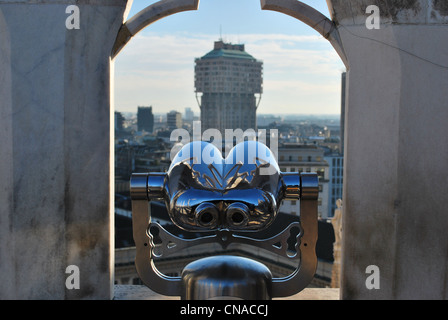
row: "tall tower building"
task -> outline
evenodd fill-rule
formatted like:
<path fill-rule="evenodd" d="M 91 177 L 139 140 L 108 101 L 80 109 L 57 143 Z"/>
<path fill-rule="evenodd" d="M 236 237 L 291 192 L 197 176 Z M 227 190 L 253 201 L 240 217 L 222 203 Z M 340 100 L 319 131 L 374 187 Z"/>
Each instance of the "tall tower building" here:
<path fill-rule="evenodd" d="M 114 116 L 114 123 L 115 131 L 119 131 L 123 130 L 123 126 L 125 119 L 123 116 L 121 112 L 119 112 L 115 111 Z"/>
<path fill-rule="evenodd" d="M 153 132 L 154 122 L 154 116 L 152 112 L 152 107 L 147 107 L 139 106 L 138 108 L 137 117 L 137 121 L 138 131 L 142 131 L 144 130 L 147 132 L 151 133 Z"/>
<path fill-rule="evenodd" d="M 222 41 L 217 41 L 214 45 L 214 49 L 201 58 L 195 59 L 195 92 L 201 112 L 201 125 L 203 131 L 210 128 L 218 129 L 224 135 L 225 129 L 239 129 L 245 130 L 251 128 L 256 130 L 256 112 L 262 93 L 262 74 L 263 64 L 245 51 L 244 45 L 240 44 L 233 45 Z"/>

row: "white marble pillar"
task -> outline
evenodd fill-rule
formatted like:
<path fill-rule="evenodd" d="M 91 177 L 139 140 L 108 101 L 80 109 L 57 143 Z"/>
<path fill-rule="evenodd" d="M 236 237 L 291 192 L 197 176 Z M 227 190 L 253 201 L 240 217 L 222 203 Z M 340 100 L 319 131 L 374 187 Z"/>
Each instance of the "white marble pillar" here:
<path fill-rule="evenodd" d="M 344 202 L 342 254 L 341 297 L 345 299 L 409 299 L 448 298 L 448 221 L 446 217 L 448 205 L 447 187 L 448 183 L 448 89 L 448 2 L 437 0 L 417 0 L 411 1 L 327 0 L 332 22 L 297 0 L 260 0 L 262 8 L 276 10 L 292 16 L 308 24 L 330 41 L 348 68 L 347 77 L 345 114 Z M 370 275 L 380 279 L 374 289 L 366 283 Z M 378 274 L 368 273 L 373 268 Z"/>
<path fill-rule="evenodd" d="M 337 207 L 335 210 L 333 218 L 331 219 L 331 223 L 333 227 L 335 237 L 335 241 L 333 244 L 333 255 L 334 259 L 332 269 L 331 288 L 340 288 L 340 283 L 341 261 L 341 252 L 342 230 L 342 200 L 338 199 L 336 202 Z"/>
<path fill-rule="evenodd" d="M 333 18 L 337 20 L 342 43 L 349 62 L 345 131 L 343 243 L 341 298 L 346 299 L 448 299 L 448 221 L 447 217 L 448 199 L 447 193 L 448 179 L 448 7 L 445 1 L 420 0 L 406 2 L 390 1 L 378 2 L 381 20 L 380 29 L 368 29 L 365 24 L 368 16 L 365 12 L 368 3 L 364 1 L 351 1 L 329 0 L 333 5 Z M 371 272 L 369 266 L 378 266 L 378 289 L 365 285 Z"/>
<path fill-rule="evenodd" d="M 127 0 L 45 1 L 18 1 L 0 0 L 0 272 L 1 276 L 0 299 L 111 299 L 113 292 L 113 127 L 111 104 L 111 51 L 123 20 Z M 79 289 L 67 289 L 65 283 L 68 276 L 65 272 L 68 265 L 76 265 L 79 269 L 80 283 Z M 79 7 L 79 29 L 68 29 L 65 22 L 73 12 L 65 12 L 69 4 Z"/>

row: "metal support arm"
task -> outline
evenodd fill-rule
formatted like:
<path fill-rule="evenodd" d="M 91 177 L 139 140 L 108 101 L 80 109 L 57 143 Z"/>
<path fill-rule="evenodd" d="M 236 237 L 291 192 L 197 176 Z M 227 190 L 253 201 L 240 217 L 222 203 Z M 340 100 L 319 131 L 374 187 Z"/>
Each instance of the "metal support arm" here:
<path fill-rule="evenodd" d="M 316 271 L 317 261 L 315 250 L 317 239 L 317 218 L 318 176 L 313 173 L 301 173 L 299 186 L 287 182 L 289 189 L 290 199 L 300 200 L 301 215 L 300 223 L 292 223 L 281 233 L 268 239 L 260 240 L 238 235 L 226 229 L 218 231 L 213 235 L 190 240 L 182 239 L 171 234 L 158 224 L 151 222 L 150 207 L 150 200 L 161 197 L 153 195 L 160 191 L 157 185 L 163 180 L 164 174 L 133 174 L 131 181 L 131 192 L 133 212 L 132 217 L 135 243 L 137 250 L 135 263 L 137 271 L 145 285 L 161 295 L 180 296 L 182 292 L 182 279 L 178 277 L 169 277 L 161 273 L 155 266 L 155 259 L 168 256 L 186 248 L 206 243 L 218 243 L 225 249 L 231 243 L 239 243 L 256 246 L 297 261 L 298 267 L 289 277 L 272 279 L 272 297 L 283 297 L 292 295 L 304 289 L 311 281 Z M 296 237 L 295 254 L 288 251 L 287 239 L 291 236 L 293 227 L 299 229 Z M 286 182 L 295 178 L 291 175 L 287 175 Z M 291 196 L 296 192 L 297 196 Z"/>

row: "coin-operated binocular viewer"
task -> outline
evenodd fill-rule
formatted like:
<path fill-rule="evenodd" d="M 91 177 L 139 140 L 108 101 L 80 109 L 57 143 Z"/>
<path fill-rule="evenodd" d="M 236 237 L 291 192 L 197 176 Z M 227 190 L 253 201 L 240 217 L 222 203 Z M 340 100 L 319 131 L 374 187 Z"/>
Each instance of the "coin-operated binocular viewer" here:
<path fill-rule="evenodd" d="M 273 154 L 263 143 L 248 141 L 236 145 L 224 160 L 216 147 L 206 142 L 196 141 L 184 146 L 175 157 L 167 173 L 133 174 L 131 180 L 133 234 L 136 247 L 136 269 L 143 283 L 154 291 L 163 295 L 178 296 L 186 300 L 225 299 L 268 300 L 273 298 L 290 296 L 299 292 L 309 284 L 314 276 L 317 264 L 315 247 L 317 239 L 317 215 L 318 179 L 315 173 L 281 173 Z M 293 273 L 283 278 L 275 278 L 264 264 L 244 257 L 228 255 L 217 255 L 193 261 L 184 268 L 180 277 L 171 277 L 163 274 L 157 269 L 155 261 L 190 247 L 217 242 L 224 250 L 232 243 L 236 243 L 258 247 L 293 260 L 298 266 Z M 300 222 L 294 222 L 277 235 L 267 239 L 251 238 L 253 234 L 269 227 L 276 218 L 283 200 L 300 200 Z M 206 235 L 192 239 L 180 238 L 168 232 L 159 224 L 151 221 L 150 204 L 151 200 L 163 200 L 172 221 L 177 227 L 197 234 L 207 230 Z M 288 250 L 292 238 L 296 252 Z"/>

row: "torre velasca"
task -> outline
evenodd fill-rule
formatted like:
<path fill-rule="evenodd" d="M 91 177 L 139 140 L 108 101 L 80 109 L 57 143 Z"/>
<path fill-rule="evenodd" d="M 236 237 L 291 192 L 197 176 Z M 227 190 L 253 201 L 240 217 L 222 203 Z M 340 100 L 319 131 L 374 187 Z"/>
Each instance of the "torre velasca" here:
<path fill-rule="evenodd" d="M 214 49 L 202 57 L 195 60 L 195 92 L 201 112 L 201 126 L 203 131 L 210 128 L 218 129 L 224 135 L 226 129 L 252 129 L 256 130 L 256 112 L 262 93 L 262 75 L 263 63 L 246 52 L 243 44 L 233 44 L 217 41 L 214 45 Z"/>

